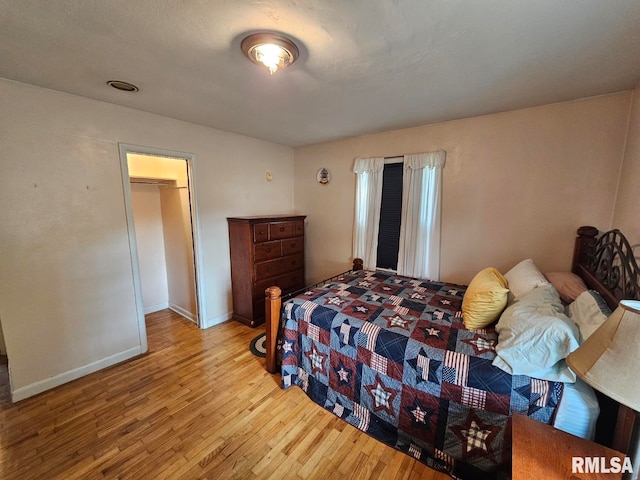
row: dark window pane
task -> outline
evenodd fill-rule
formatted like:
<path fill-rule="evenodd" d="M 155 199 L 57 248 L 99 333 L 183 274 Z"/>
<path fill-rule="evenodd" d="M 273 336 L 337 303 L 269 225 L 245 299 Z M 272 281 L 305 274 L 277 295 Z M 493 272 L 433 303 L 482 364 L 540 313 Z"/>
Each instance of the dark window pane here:
<path fill-rule="evenodd" d="M 381 210 L 379 227 L 377 257 L 377 267 L 382 268 L 397 269 L 402 203 L 403 163 L 386 164 L 383 173 L 383 184 Z"/>

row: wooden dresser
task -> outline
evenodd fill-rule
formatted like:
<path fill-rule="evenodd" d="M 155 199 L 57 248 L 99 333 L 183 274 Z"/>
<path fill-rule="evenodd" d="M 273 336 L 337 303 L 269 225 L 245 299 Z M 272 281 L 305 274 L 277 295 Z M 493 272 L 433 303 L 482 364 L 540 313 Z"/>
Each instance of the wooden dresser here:
<path fill-rule="evenodd" d="M 233 315 L 235 319 L 253 327 L 264 322 L 265 316 L 265 290 L 270 286 L 279 286 L 284 294 L 303 288 L 305 284 L 304 263 L 304 216 L 296 215 L 276 215 L 274 216 L 234 217 L 228 218 L 232 283 Z"/>

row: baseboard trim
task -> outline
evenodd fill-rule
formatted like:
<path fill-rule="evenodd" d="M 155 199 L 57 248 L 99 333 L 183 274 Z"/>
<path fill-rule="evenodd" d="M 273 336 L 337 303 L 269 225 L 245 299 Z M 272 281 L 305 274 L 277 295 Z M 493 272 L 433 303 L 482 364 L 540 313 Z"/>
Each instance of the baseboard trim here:
<path fill-rule="evenodd" d="M 203 319 L 201 327 L 203 329 L 209 328 L 216 325 L 220 324 L 231 319 L 233 315 L 232 311 L 222 314 L 210 319 Z"/>
<path fill-rule="evenodd" d="M 168 308 L 189 320 L 190 321 L 197 324 L 197 320 L 194 314 L 177 305 L 170 302 L 168 306 Z"/>
<path fill-rule="evenodd" d="M 74 369 L 44 380 L 16 389 L 11 391 L 12 402 L 17 402 L 51 389 L 77 379 L 84 376 L 125 361 L 144 353 L 139 345 L 133 348 Z"/>
<path fill-rule="evenodd" d="M 164 303 L 158 304 L 146 307 L 144 307 L 144 313 L 145 315 L 153 313 L 169 308 L 169 304 L 170 303 L 166 302 Z"/>

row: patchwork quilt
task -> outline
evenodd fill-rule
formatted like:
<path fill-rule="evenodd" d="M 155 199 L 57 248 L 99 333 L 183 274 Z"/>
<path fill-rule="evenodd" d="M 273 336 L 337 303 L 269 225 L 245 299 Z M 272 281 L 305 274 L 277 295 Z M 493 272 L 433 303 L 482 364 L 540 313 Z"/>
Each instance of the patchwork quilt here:
<path fill-rule="evenodd" d="M 466 286 L 420 280 L 377 272 L 362 271 L 344 275 L 321 287 L 315 288 L 285 303 L 283 312 L 284 330 L 282 349 L 282 388 L 298 385 L 316 403 L 371 436 L 410 455 L 434 469 L 446 472 L 452 477 L 464 479 L 491 478 L 499 470 L 508 469 L 511 457 L 510 416 L 516 412 L 550 424 L 560 399 L 563 384 L 508 374 L 492 365 L 498 336 L 493 328 L 471 331 L 463 326 L 460 309 Z"/>

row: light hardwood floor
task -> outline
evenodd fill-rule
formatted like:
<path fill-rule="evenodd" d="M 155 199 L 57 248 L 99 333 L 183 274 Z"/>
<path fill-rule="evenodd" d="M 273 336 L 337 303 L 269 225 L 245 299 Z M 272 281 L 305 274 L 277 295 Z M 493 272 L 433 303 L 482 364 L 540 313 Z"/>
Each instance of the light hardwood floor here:
<path fill-rule="evenodd" d="M 131 479 L 306 479 L 335 478 L 444 480 L 449 478 L 374 440 L 325 411 L 309 400 L 299 388 L 279 389 L 280 376 L 265 373 L 264 360 L 251 355 L 248 344 L 260 331 L 232 321 L 202 331 L 170 310 L 147 316 L 149 353 L 136 359 L 88 376 L 13 405 L 10 401 L 6 365 L 0 365 L 0 479 L 93 479 L 108 478 Z"/>

